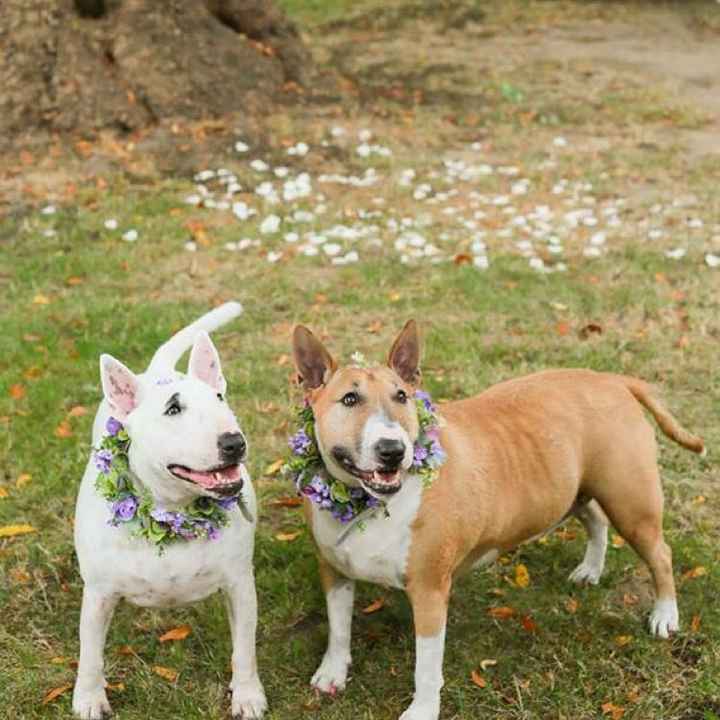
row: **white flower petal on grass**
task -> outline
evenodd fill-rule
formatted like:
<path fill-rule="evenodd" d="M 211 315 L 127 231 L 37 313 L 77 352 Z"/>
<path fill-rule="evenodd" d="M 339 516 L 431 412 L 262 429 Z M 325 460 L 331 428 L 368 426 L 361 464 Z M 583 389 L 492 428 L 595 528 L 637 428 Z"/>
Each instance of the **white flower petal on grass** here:
<path fill-rule="evenodd" d="M 201 196 L 197 194 L 193 194 L 185 197 L 184 202 L 191 205 L 197 206 L 201 204 L 202 200 Z"/>
<path fill-rule="evenodd" d="M 43 236 L 48 238 L 56 236 L 57 234 L 56 230 L 55 230 L 51 228 L 48 228 L 43 231 Z"/>
<path fill-rule="evenodd" d="M 303 156 L 307 154 L 309 150 L 309 146 L 304 142 L 299 142 L 294 146 L 290 147 L 287 151 L 288 155 Z"/>
<path fill-rule="evenodd" d="M 237 249 L 242 250 L 246 249 L 251 246 L 259 246 L 259 241 L 248 238 L 242 238 L 237 244 Z"/>
<path fill-rule="evenodd" d="M 309 256 L 314 256 L 318 255 L 318 247 L 311 245 L 305 245 L 301 250 L 304 255 Z"/>
<path fill-rule="evenodd" d="M 666 258 L 678 260 L 684 257 L 687 253 L 687 249 L 683 247 L 673 248 L 675 249 L 666 250 L 664 254 Z"/>
<path fill-rule="evenodd" d="M 185 250 L 191 252 L 195 252 L 197 249 L 197 244 L 193 241 L 187 241 L 184 245 Z"/>
<path fill-rule="evenodd" d="M 266 258 L 269 263 L 275 263 L 282 258 L 282 252 L 271 251 L 267 254 Z"/>
<path fill-rule="evenodd" d="M 41 209 L 41 213 L 44 215 L 51 215 L 55 213 L 57 208 L 53 205 L 47 205 Z"/>
<path fill-rule="evenodd" d="M 251 161 L 250 166 L 252 169 L 258 172 L 263 172 L 269 170 L 269 165 L 265 162 L 259 159 L 254 159 L 256 160 Z"/>
<path fill-rule="evenodd" d="M 568 142 L 565 137 L 560 136 L 553 138 L 553 145 L 556 147 L 567 147 L 568 143 Z"/>
<path fill-rule="evenodd" d="M 284 234 L 284 238 L 285 242 L 290 243 L 294 243 L 298 242 L 299 238 L 299 234 L 295 232 L 289 232 Z"/>
<path fill-rule="evenodd" d="M 204 182 L 211 179 L 215 178 L 215 171 L 207 169 L 209 170 L 204 170 L 197 173 L 194 177 L 195 182 Z"/>
<path fill-rule="evenodd" d="M 362 142 L 366 142 L 370 140 L 373 136 L 373 132 L 367 129 L 363 129 L 358 132 L 358 139 L 362 141 Z"/>
<path fill-rule="evenodd" d="M 225 243 L 224 248 L 229 251 L 237 251 L 239 248 L 239 244 L 236 242 L 229 242 Z"/>
<path fill-rule="evenodd" d="M 531 257 L 529 260 L 529 266 L 533 269 L 539 271 L 545 271 L 545 264 L 541 257 Z"/>
<path fill-rule="evenodd" d="M 335 243 L 327 243 L 322 246 L 322 248 L 326 255 L 331 256 L 335 256 L 340 253 L 342 248 L 339 244 Z"/>
<path fill-rule="evenodd" d="M 590 238 L 590 244 L 594 246 L 603 246 L 606 242 L 606 234 L 600 231 L 593 234 Z"/>
<path fill-rule="evenodd" d="M 122 239 L 127 242 L 135 242 L 138 237 L 138 233 L 136 229 L 131 229 L 122 234 Z"/>
<path fill-rule="evenodd" d="M 592 246 L 588 246 L 584 248 L 583 253 L 584 257 L 593 258 L 599 257 L 602 253 L 601 249 L 597 247 Z"/>
<path fill-rule="evenodd" d="M 712 253 L 707 253 L 705 256 L 705 262 L 709 267 L 714 268 L 720 267 L 720 256 Z"/>
<path fill-rule="evenodd" d="M 698 229 L 703 227 L 703 223 L 702 219 L 698 218 L 692 218 L 687 221 L 687 226 L 690 228 L 694 229 Z"/>
<path fill-rule="evenodd" d="M 271 234 L 277 232 L 280 226 L 281 222 L 281 218 L 277 215 L 271 214 L 266 217 L 262 222 L 259 229 L 261 233 L 266 234 Z"/>
<path fill-rule="evenodd" d="M 284 166 L 279 166 L 274 169 L 274 174 L 279 178 L 285 178 L 288 174 L 290 169 Z"/>
<path fill-rule="evenodd" d="M 252 216 L 256 214 L 256 211 L 248 206 L 245 202 L 235 202 L 232 206 L 232 212 L 238 219 L 242 221 L 246 220 Z"/>
<path fill-rule="evenodd" d="M 473 258 L 473 265 L 477 268 L 483 270 L 489 268 L 489 262 L 487 256 L 483 255 L 478 255 Z"/>
<path fill-rule="evenodd" d="M 660 229 L 653 229 L 648 232 L 648 238 L 652 240 L 656 240 L 660 238 L 664 235 L 664 232 Z"/>
<path fill-rule="evenodd" d="M 346 134 L 346 133 L 345 129 L 339 126 L 334 126 L 330 131 L 331 135 L 336 138 L 340 137 Z"/>
<path fill-rule="evenodd" d="M 107 219 L 104 223 L 104 227 L 109 230 L 113 230 L 117 229 L 118 225 L 118 221 L 114 218 L 109 218 L 111 219 Z"/>
<path fill-rule="evenodd" d="M 242 141 L 237 141 L 234 147 L 236 152 L 241 153 L 245 153 L 249 151 L 249 145 Z"/>

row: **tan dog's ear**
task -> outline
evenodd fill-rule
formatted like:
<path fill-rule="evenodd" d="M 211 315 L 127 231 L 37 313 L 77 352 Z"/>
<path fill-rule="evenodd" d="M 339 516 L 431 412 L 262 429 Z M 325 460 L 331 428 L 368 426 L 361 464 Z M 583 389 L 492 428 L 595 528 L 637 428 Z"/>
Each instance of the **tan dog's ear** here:
<path fill-rule="evenodd" d="M 336 363 L 320 341 L 315 337 L 311 331 L 302 325 L 294 327 L 293 336 L 293 353 L 294 361 L 302 383 L 306 389 L 314 389 L 327 383 L 337 367 Z"/>
<path fill-rule="evenodd" d="M 389 353 L 388 364 L 404 381 L 414 385 L 418 384 L 420 379 L 420 341 L 416 322 L 412 319 L 407 322 L 395 341 Z"/>

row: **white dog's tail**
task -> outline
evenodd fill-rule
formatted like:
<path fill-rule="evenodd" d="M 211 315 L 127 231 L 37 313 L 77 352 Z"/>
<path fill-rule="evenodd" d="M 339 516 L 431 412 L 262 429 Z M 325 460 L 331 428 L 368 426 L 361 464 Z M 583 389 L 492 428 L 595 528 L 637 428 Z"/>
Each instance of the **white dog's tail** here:
<path fill-rule="evenodd" d="M 157 350 L 151 361 L 147 370 L 147 374 L 159 374 L 173 370 L 180 358 L 192 345 L 200 331 L 205 331 L 209 333 L 240 315 L 243 311 L 242 305 L 238 302 L 227 302 L 204 315 L 194 322 L 177 333 Z"/>

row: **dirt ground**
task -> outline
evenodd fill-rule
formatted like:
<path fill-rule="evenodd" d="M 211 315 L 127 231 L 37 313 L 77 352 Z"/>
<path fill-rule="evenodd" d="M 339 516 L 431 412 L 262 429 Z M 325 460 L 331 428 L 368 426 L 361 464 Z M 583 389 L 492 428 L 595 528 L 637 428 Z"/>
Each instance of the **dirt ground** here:
<path fill-rule="evenodd" d="M 308 29 L 305 37 L 319 65 L 318 84 L 301 92 L 292 87 L 263 120 L 241 124 L 269 148 L 330 119 L 344 117 L 383 126 L 390 135 L 406 138 L 409 122 L 415 129 L 409 145 L 432 147 L 450 136 L 483 136 L 491 123 L 508 125 L 509 115 L 494 114 L 500 104 L 528 104 L 527 112 L 519 116 L 528 146 L 546 126 L 560 128 L 587 152 L 608 152 L 629 142 L 655 150 L 681 151 L 686 163 L 711 162 L 720 151 L 720 6 L 715 15 L 686 13 L 680 4 L 626 3 L 578 4 L 558 2 L 519 6 L 515 3 L 489 4 L 489 8 L 458 13 L 464 3 L 449 3 L 453 13 L 422 13 L 413 5 L 367 12 Z M 81 183 L 99 184 L 119 174 L 131 182 L 149 183 L 165 177 L 184 178 L 226 155 L 237 118 L 202 121 L 163 120 L 149 129 L 129 135 L 102 134 L 89 138 L 80 133 L 30 138 L 5 157 L 0 172 L 0 215 L 21 213 L 40 202 L 70 200 Z M 658 96 L 677 105 L 677 113 L 664 119 Z M 594 116 L 610 108 L 613 122 L 594 122 Z"/>

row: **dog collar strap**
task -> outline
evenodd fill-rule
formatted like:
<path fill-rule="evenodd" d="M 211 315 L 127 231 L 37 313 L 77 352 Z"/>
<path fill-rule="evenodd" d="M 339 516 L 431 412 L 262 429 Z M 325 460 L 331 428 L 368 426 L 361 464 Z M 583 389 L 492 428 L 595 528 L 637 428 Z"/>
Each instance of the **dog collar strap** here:
<path fill-rule="evenodd" d="M 200 538 L 211 540 L 219 538 L 221 529 L 229 523 L 227 512 L 237 505 L 244 511 L 240 495 L 219 499 L 202 496 L 180 510 L 166 510 L 155 506 L 149 491 L 138 493 L 129 466 L 128 452 L 130 439 L 121 422 L 110 416 L 105 425 L 106 432 L 98 448 L 94 448 L 94 461 L 99 472 L 96 481 L 96 490 L 109 503 L 111 515 L 108 524 L 118 527 L 122 525 L 128 527 L 136 537 L 140 537 L 157 546 L 160 552 L 169 544 L 178 541 L 187 541 Z"/>
<path fill-rule="evenodd" d="M 289 440 L 291 455 L 281 471 L 293 481 L 299 494 L 307 498 L 321 509 L 328 511 L 343 524 L 351 524 L 362 528 L 362 521 L 380 508 L 387 510 L 384 503 L 360 487 L 351 487 L 330 475 L 321 457 L 315 434 L 315 420 L 310 403 L 306 400 L 298 412 L 300 428 Z M 410 472 L 420 478 L 426 487 L 432 484 L 438 469 L 445 461 L 446 455 L 439 441 L 439 422 L 434 405 L 429 394 L 417 389 L 415 397 L 420 429 L 414 448 L 413 461 Z M 343 532 L 342 540 L 350 533 Z"/>

